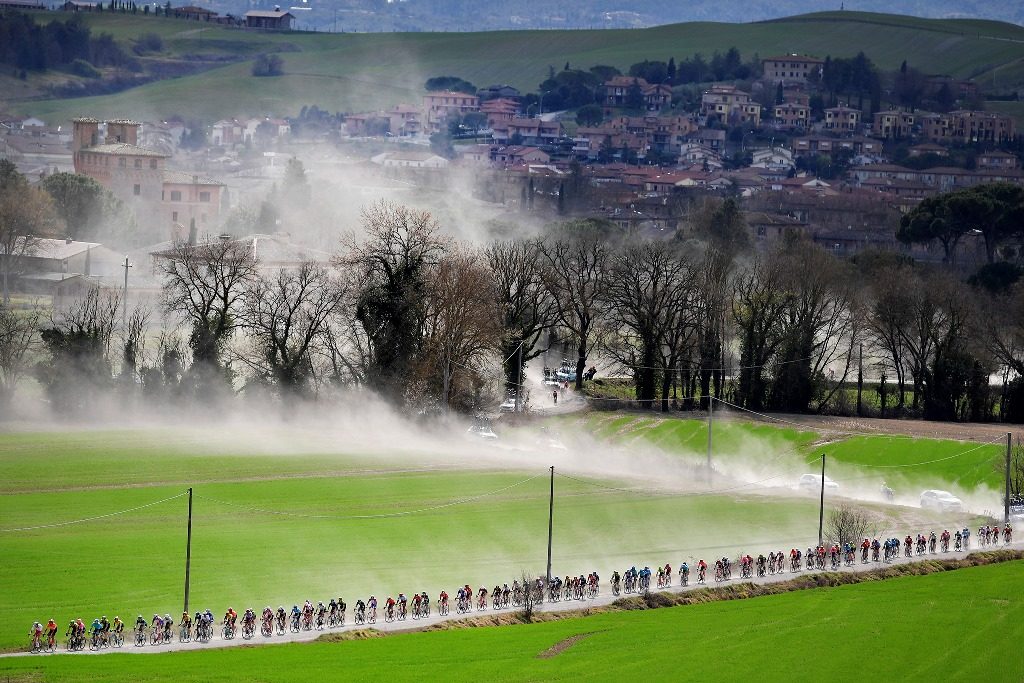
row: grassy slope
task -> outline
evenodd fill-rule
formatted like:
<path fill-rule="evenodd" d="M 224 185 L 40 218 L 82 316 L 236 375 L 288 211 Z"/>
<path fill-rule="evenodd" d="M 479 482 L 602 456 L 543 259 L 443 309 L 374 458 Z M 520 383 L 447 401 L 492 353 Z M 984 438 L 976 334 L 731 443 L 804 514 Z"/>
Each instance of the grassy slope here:
<path fill-rule="evenodd" d="M 547 481 L 545 477 L 473 503 L 406 517 L 379 519 L 313 519 L 251 513 L 210 499 L 308 515 L 367 515 L 416 510 L 500 489 L 538 472 L 448 471 L 385 471 L 409 465 L 409 459 L 367 460 L 344 454 L 302 454 L 303 444 L 295 438 L 293 455 L 247 455 L 204 448 L 201 434 L 171 442 L 168 434 L 139 432 L 0 435 L 0 527 L 5 529 L 87 517 L 145 504 L 195 486 L 192 604 L 212 608 L 326 598 L 331 591 L 347 596 L 426 589 L 433 594 L 462 580 L 476 584 L 510 579 L 521 570 L 543 571 L 547 519 Z M 124 616 L 146 611 L 174 612 L 180 605 L 185 528 L 185 501 L 181 498 L 131 514 L 69 527 L 0 534 L 0 614 L 0 650 L 20 644 L 22 628 L 34 619 L 88 617 L 97 610 Z M 647 496 L 599 489 L 561 478 L 557 483 L 554 571 L 602 571 L 639 561 L 677 564 L 698 552 L 716 555 L 724 538 L 736 547 L 801 540 L 817 531 L 814 501 L 734 497 Z M 423 456 L 420 464 L 446 460 L 439 456 Z"/>
<path fill-rule="evenodd" d="M 927 488 L 953 483 L 969 489 L 984 484 L 998 490 L 1003 481 L 999 465 L 1004 449 L 1000 444 L 985 445 L 961 457 L 946 458 L 972 449 L 980 444 L 947 440 L 918 439 L 894 436 L 839 437 L 822 445 L 817 434 L 788 427 L 780 428 L 730 417 L 727 421 L 720 418 L 714 425 L 713 452 L 715 458 L 724 460 L 754 455 L 755 444 L 764 457 L 780 456 L 780 462 L 800 463 L 824 452 L 832 462 L 847 466 L 829 475 L 843 483 L 843 475 L 855 479 L 873 476 L 910 487 Z M 593 412 L 580 417 L 574 416 L 564 419 L 565 423 L 623 444 L 632 442 L 649 443 L 671 452 L 693 454 L 701 458 L 707 449 L 707 424 L 705 419 L 664 418 L 630 414 Z M 906 468 L 873 468 L 874 465 L 914 465 Z"/>
<path fill-rule="evenodd" d="M 143 656 L 61 657 L 0 660 L 0 674 L 50 682 L 122 679 L 136 681 L 249 681 L 338 679 L 367 680 L 385 675 L 390 680 L 422 680 L 441 674 L 450 681 L 659 680 L 741 679 L 789 680 L 809 667 L 825 670 L 840 680 L 850 680 L 862 670 L 869 679 L 880 674 L 887 680 L 954 680 L 1019 681 L 1024 675 L 1024 649 L 1014 646 L 1024 635 L 1024 594 L 1018 588 L 1024 561 L 929 575 L 793 593 L 738 602 L 723 602 L 638 612 L 617 612 L 542 624 L 405 634 L 381 639 Z M 577 634 L 586 636 L 553 658 L 537 658 L 538 654 Z"/>
<path fill-rule="evenodd" d="M 1021 58 L 1024 47 L 1024 28 L 993 22 L 934 20 L 847 12 L 818 14 L 757 24 L 688 23 L 640 30 L 588 31 L 514 31 L 483 33 L 345 34 L 254 34 L 209 27 L 192 22 L 135 17 L 88 17 L 95 31 L 109 30 L 124 39 L 152 29 L 160 32 L 171 55 L 224 51 L 235 55 L 251 52 L 255 43 L 263 49 L 298 48 L 301 52 L 285 54 L 285 76 L 255 80 L 246 61 L 188 77 L 150 84 L 116 95 L 64 101 L 22 102 L 14 108 L 59 122 L 83 113 L 101 116 L 128 115 L 152 119 L 175 113 L 210 120 L 231 114 L 294 113 L 305 103 L 332 110 L 366 110 L 419 99 L 423 81 L 430 76 L 453 73 L 479 84 L 500 82 L 531 90 L 544 78 L 550 65 L 560 67 L 566 62 L 585 67 L 601 63 L 623 67 L 646 58 L 662 59 L 723 50 L 735 44 L 746 55 L 795 51 L 821 55 L 850 56 L 862 49 L 883 68 L 896 68 L 905 59 L 927 71 L 965 77 Z"/>

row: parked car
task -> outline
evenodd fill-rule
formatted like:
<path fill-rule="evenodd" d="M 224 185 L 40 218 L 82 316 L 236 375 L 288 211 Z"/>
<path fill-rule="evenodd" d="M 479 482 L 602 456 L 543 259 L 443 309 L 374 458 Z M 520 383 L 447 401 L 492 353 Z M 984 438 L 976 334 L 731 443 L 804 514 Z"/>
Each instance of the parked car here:
<path fill-rule="evenodd" d="M 819 491 L 822 483 L 822 475 L 818 474 L 803 474 L 798 481 L 798 489 L 809 491 Z M 828 477 L 824 476 L 824 486 L 826 490 L 833 491 L 838 489 L 839 485 Z"/>
<path fill-rule="evenodd" d="M 921 508 L 931 508 L 942 512 L 951 511 L 961 511 L 963 507 L 962 501 L 947 491 L 939 490 L 926 490 L 921 493 L 920 502 Z"/>
<path fill-rule="evenodd" d="M 516 412 L 516 402 L 515 398 L 508 398 L 499 406 L 499 412 L 504 413 L 512 413 Z"/>

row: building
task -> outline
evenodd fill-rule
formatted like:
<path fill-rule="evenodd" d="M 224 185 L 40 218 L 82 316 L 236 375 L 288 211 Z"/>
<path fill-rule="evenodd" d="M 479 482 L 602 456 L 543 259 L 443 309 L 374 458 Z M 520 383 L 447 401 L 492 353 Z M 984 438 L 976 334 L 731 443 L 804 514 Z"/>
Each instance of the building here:
<path fill-rule="evenodd" d="M 883 139 L 903 139 L 911 136 L 916 120 L 915 114 L 899 110 L 877 111 L 873 116 L 871 132 L 872 136 Z"/>
<path fill-rule="evenodd" d="M 386 168 L 440 169 L 447 168 L 449 161 L 441 156 L 429 152 L 415 151 L 398 151 L 383 153 L 372 157 L 371 161 Z"/>
<path fill-rule="evenodd" d="M 161 198 L 164 219 L 171 224 L 190 225 L 194 219 L 198 229 L 212 229 L 217 225 L 221 210 L 224 188 L 224 184 L 214 179 L 179 171 L 164 170 Z"/>
<path fill-rule="evenodd" d="M 165 163 L 168 155 L 137 145 L 139 123 L 128 120 L 105 121 L 105 133 L 101 135 L 99 120 L 90 118 L 77 118 L 73 122 L 72 157 L 75 172 L 90 176 L 109 189 L 115 196 L 131 205 L 142 203 L 159 203 L 161 199 Z"/>
<path fill-rule="evenodd" d="M 520 106 L 518 100 L 507 98 L 494 98 L 482 102 L 480 106 L 480 112 L 487 117 L 487 126 L 492 129 L 500 123 L 509 121 L 518 116 L 520 111 Z"/>
<path fill-rule="evenodd" d="M 833 133 L 850 134 L 857 132 L 860 126 L 861 120 L 861 110 L 842 105 L 835 107 L 829 108 L 825 110 L 824 129 Z"/>
<path fill-rule="evenodd" d="M 398 137 L 411 137 L 420 135 L 422 132 L 422 112 L 417 108 L 411 105 L 405 104 L 400 104 L 385 113 L 388 119 L 388 132 L 392 135 Z"/>
<path fill-rule="evenodd" d="M 720 121 L 733 125 L 745 124 L 756 127 L 760 127 L 761 106 L 752 100 L 751 95 L 732 86 L 724 85 L 716 85 L 702 95 L 701 114 L 706 117 L 716 116 Z"/>
<path fill-rule="evenodd" d="M 803 130 L 808 128 L 810 120 L 810 106 L 794 102 L 785 102 L 775 105 L 773 113 L 774 115 L 774 127 L 779 130 Z"/>
<path fill-rule="evenodd" d="M 496 147 L 491 149 L 491 161 L 506 166 L 513 165 L 546 164 L 550 163 L 551 159 L 549 154 L 540 149 L 535 147 L 513 146 L 506 147 Z"/>
<path fill-rule="evenodd" d="M 921 130 L 923 137 L 934 142 L 950 142 L 963 143 L 986 142 L 998 143 L 1011 141 L 1015 135 L 1015 124 L 1012 117 L 995 113 L 966 110 L 958 110 L 947 113 L 921 115 Z"/>
<path fill-rule="evenodd" d="M 515 87 L 505 84 L 495 84 L 484 88 L 478 89 L 477 94 L 482 102 L 494 99 L 509 99 L 518 101 L 521 96 L 521 92 Z"/>
<path fill-rule="evenodd" d="M 999 151 L 992 151 L 979 154 L 976 159 L 976 168 L 983 169 L 1015 170 L 1021 168 L 1020 159 L 1015 155 L 1010 153 Z"/>
<path fill-rule="evenodd" d="M 90 176 L 135 210 L 141 224 L 158 228 L 188 223 L 194 218 L 198 227 L 211 229 L 219 222 L 225 186 L 219 181 L 166 168 L 167 154 L 136 145 L 140 123 L 128 120 L 105 121 L 105 132 L 99 129 L 104 122 L 91 118 L 78 118 L 73 121 L 72 155 L 75 172 Z"/>
<path fill-rule="evenodd" d="M 185 5 L 187 6 L 178 7 L 171 10 L 174 17 L 197 20 L 210 21 L 218 16 L 217 12 L 201 7 L 193 5 Z"/>
<path fill-rule="evenodd" d="M 422 102 L 424 129 L 429 133 L 439 132 L 446 124 L 448 117 L 452 115 L 460 116 L 470 112 L 476 112 L 480 110 L 480 101 L 476 95 L 470 95 L 466 93 L 450 91 L 439 91 L 437 92 L 430 92 L 423 96 Z"/>
<path fill-rule="evenodd" d="M 273 10 L 269 11 L 263 10 L 253 10 L 245 13 L 245 23 L 247 28 L 270 30 L 291 30 L 295 17 L 290 13 L 282 10 L 276 6 Z"/>
<path fill-rule="evenodd" d="M 820 75 L 824 62 L 820 59 L 803 55 L 791 54 L 771 57 L 762 60 L 764 80 L 774 83 L 806 83 L 809 78 L 815 78 Z"/>
<path fill-rule="evenodd" d="M 499 122 L 493 129 L 492 137 L 495 143 L 503 145 L 513 143 L 523 145 L 538 146 L 555 144 L 562 137 L 562 127 L 560 121 L 547 121 L 537 118 L 515 118 L 503 123 Z"/>
<path fill-rule="evenodd" d="M 643 78 L 619 75 L 612 78 L 604 84 L 604 105 L 607 109 L 618 108 L 641 108 L 649 112 L 659 112 L 663 109 L 670 107 L 672 95 L 671 87 L 665 84 L 650 84 Z M 635 98 L 637 102 L 631 102 Z"/>

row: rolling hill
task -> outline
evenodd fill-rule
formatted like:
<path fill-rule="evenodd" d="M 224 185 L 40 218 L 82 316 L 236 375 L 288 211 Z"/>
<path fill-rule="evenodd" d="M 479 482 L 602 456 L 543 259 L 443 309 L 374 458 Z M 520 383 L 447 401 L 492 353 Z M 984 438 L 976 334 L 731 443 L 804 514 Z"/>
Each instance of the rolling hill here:
<path fill-rule="evenodd" d="M 59 123 L 76 115 L 121 116 L 155 119 L 175 115 L 209 121 L 231 115 L 294 114 L 305 104 L 333 111 L 359 111 L 418 101 L 426 77 L 455 74 L 477 84 L 508 83 L 522 89 L 534 89 L 552 66 L 609 64 L 622 68 L 644 59 L 665 59 L 737 47 L 745 56 L 791 52 L 849 57 L 862 50 L 884 69 L 896 69 L 904 60 L 926 72 L 976 79 L 985 88 L 1011 89 L 1024 82 L 1024 27 L 992 21 L 952 19 L 929 19 L 870 13 L 837 12 L 811 14 L 758 23 L 736 24 L 698 22 L 639 29 L 562 31 L 508 31 L 477 33 L 420 33 L 334 34 L 302 33 L 259 34 L 180 20 L 110 14 L 85 16 L 95 34 L 107 31 L 126 44 L 141 33 L 156 32 L 163 36 L 165 60 L 235 60 L 192 75 L 152 82 L 114 95 L 67 99 L 11 97 L 6 108 Z M 249 61 L 256 52 L 283 51 L 284 76 L 253 78 Z M 0 92 L 18 93 L 3 80 L 14 81 L 6 74 L 0 80 Z M 44 12 L 41 21 L 54 16 Z"/>

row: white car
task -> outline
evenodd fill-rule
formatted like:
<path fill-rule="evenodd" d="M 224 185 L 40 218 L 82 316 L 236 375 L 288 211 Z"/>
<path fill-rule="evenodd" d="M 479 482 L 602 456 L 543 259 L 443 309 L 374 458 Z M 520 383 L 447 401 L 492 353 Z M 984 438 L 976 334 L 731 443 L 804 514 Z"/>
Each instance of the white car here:
<path fill-rule="evenodd" d="M 472 425 L 467 431 L 467 435 L 487 440 L 497 440 L 498 437 L 489 426 L 483 425 Z"/>
<path fill-rule="evenodd" d="M 939 490 L 926 490 L 921 493 L 920 502 L 921 508 L 932 508 L 938 511 L 944 512 L 951 511 L 962 511 L 963 507 L 962 501 L 947 491 Z"/>
<path fill-rule="evenodd" d="M 803 474 L 798 481 L 798 488 L 807 491 L 820 491 L 822 482 L 822 475 L 818 474 Z M 824 478 L 824 487 L 826 490 L 833 491 L 839 488 L 838 484 L 826 476 Z"/>
<path fill-rule="evenodd" d="M 513 398 L 508 398 L 501 404 L 499 408 L 499 412 L 504 413 L 512 413 L 516 412 L 516 400 Z"/>

